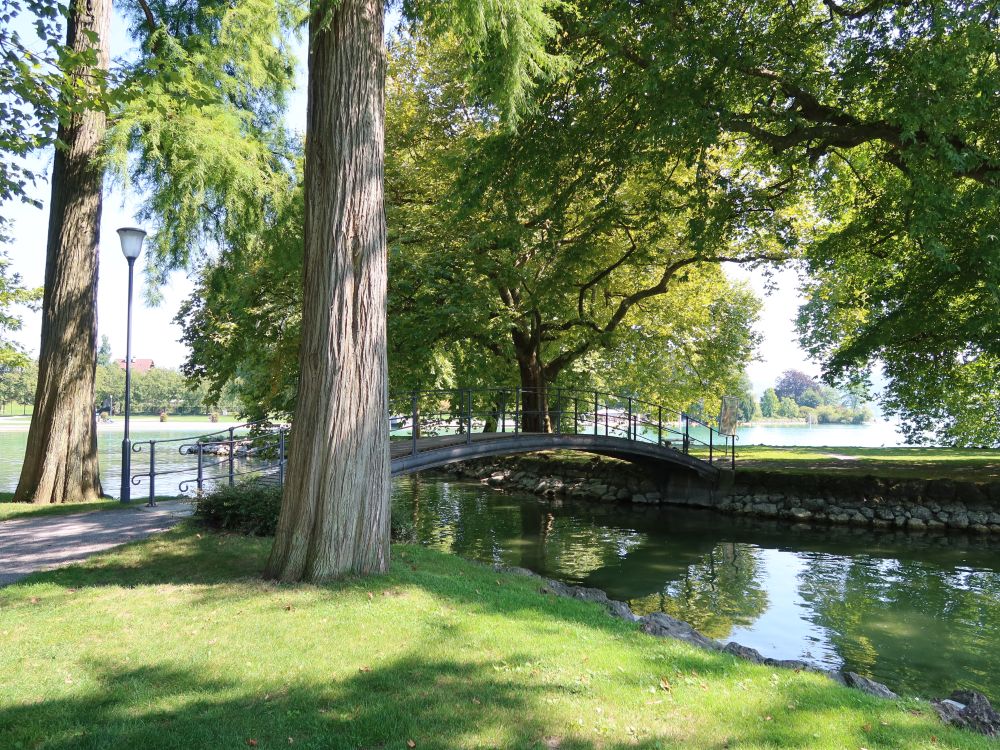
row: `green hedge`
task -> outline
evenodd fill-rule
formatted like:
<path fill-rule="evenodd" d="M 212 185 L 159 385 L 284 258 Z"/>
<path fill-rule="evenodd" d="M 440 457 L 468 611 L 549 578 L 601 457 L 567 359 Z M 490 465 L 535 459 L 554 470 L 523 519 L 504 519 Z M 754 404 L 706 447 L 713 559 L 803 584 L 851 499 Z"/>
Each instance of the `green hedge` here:
<path fill-rule="evenodd" d="M 274 536 L 281 504 L 282 490 L 278 485 L 252 480 L 231 486 L 224 485 L 197 500 L 195 514 L 212 528 L 254 536 Z M 393 509 L 391 524 L 393 541 L 412 542 L 416 540 L 415 529 L 405 520 L 398 517 Z"/>

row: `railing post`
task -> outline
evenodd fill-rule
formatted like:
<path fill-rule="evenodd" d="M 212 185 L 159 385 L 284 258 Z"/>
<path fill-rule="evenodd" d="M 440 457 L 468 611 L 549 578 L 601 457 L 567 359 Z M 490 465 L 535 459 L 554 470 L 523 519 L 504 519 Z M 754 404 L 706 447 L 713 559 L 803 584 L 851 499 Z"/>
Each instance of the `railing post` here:
<path fill-rule="evenodd" d="M 228 478 L 230 487 L 234 485 L 234 428 L 228 428 L 229 436 L 228 444 L 229 448 L 228 455 Z"/>
<path fill-rule="evenodd" d="M 501 409 L 500 422 L 500 429 L 501 433 L 506 433 L 506 408 L 507 404 L 506 397 L 506 389 L 501 389 L 500 394 L 500 405 Z"/>
<path fill-rule="evenodd" d="M 278 471 L 279 487 L 283 487 L 285 470 L 284 466 L 285 456 L 285 432 L 283 427 L 279 427 L 278 456 Z"/>
<path fill-rule="evenodd" d="M 628 411 L 627 434 L 627 439 L 631 441 L 633 439 L 632 434 L 632 418 L 633 400 L 630 395 L 628 398 Z"/>
<path fill-rule="evenodd" d="M 731 469 L 735 472 L 735 448 L 736 436 L 734 433 L 731 437 L 732 450 L 731 453 Z"/>
<path fill-rule="evenodd" d="M 415 390 L 411 395 L 411 454 L 416 455 L 418 451 L 417 445 L 418 435 L 418 398 L 417 393 Z"/>
<path fill-rule="evenodd" d="M 149 441 L 150 449 L 149 484 L 149 498 L 148 507 L 156 507 L 155 496 L 155 473 L 156 469 L 155 464 L 155 440 Z"/>
<path fill-rule="evenodd" d="M 203 444 L 199 438 L 197 445 L 197 453 L 198 457 L 197 470 L 197 488 L 199 496 L 203 493 L 204 467 L 203 462 Z"/>
<path fill-rule="evenodd" d="M 689 452 L 689 445 L 690 441 L 689 428 L 689 418 L 686 413 L 682 413 L 682 416 L 684 423 L 683 452 L 686 456 Z"/>
<path fill-rule="evenodd" d="M 662 446 L 662 405 L 658 405 L 658 446 Z"/>
<path fill-rule="evenodd" d="M 598 393 L 596 390 L 594 393 L 594 428 L 593 432 L 596 437 L 599 431 L 598 410 L 598 406 L 599 398 Z"/>
<path fill-rule="evenodd" d="M 556 431 L 557 435 L 561 435 L 562 432 L 561 427 L 561 422 L 563 413 L 562 396 L 562 388 L 556 388 L 556 402 L 557 406 L 556 415 Z"/>
<path fill-rule="evenodd" d="M 579 408 L 578 398 L 575 394 L 573 398 L 574 406 L 574 410 L 573 433 L 575 436 L 578 432 Z"/>
<path fill-rule="evenodd" d="M 709 463 L 712 464 L 713 462 L 713 440 L 714 430 L 709 426 L 709 446 L 710 450 L 709 459 Z"/>
<path fill-rule="evenodd" d="M 472 388 L 467 389 L 467 429 L 466 444 L 472 444 L 472 417 L 473 403 Z"/>
<path fill-rule="evenodd" d="M 515 401 L 514 424 L 514 431 L 515 435 L 519 433 L 520 428 L 521 396 L 521 387 L 519 386 L 515 388 Z"/>

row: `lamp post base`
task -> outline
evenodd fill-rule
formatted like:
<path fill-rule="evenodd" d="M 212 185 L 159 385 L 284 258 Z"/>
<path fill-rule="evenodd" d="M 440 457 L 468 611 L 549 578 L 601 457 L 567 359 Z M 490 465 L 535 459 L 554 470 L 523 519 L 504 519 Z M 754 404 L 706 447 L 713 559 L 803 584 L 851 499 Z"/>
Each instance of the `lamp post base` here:
<path fill-rule="evenodd" d="M 127 437 L 122 443 L 122 469 L 120 495 L 120 502 L 125 503 L 130 503 L 130 489 L 131 485 L 130 478 L 131 441 Z"/>

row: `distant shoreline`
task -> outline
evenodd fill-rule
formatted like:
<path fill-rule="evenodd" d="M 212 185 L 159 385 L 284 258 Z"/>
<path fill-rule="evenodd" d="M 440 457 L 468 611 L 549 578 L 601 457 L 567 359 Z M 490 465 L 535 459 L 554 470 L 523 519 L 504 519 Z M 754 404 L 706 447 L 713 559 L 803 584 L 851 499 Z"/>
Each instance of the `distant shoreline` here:
<path fill-rule="evenodd" d="M 244 422 L 227 419 L 214 423 L 203 420 L 186 420 L 180 417 L 170 418 L 165 422 L 160 422 L 158 416 L 152 415 L 144 415 L 131 418 L 130 423 L 131 430 L 152 430 L 168 432 L 189 432 L 193 435 L 200 435 L 224 430 L 244 424 Z M 0 417 L 0 432 L 25 432 L 29 429 L 30 421 L 30 416 L 23 417 Z M 97 423 L 98 433 L 109 432 L 124 432 L 124 419 L 116 418 L 112 423 Z"/>

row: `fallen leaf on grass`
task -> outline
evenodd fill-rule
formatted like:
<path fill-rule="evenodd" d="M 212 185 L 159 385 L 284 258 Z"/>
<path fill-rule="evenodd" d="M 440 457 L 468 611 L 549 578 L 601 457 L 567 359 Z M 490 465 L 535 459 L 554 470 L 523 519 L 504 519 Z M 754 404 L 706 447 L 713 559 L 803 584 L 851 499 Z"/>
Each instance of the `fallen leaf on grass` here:
<path fill-rule="evenodd" d="M 406 743 L 407 747 L 410 748 L 415 748 L 416 744 L 414 740 L 410 739 L 408 739 Z"/>
<path fill-rule="evenodd" d="M 481 705 L 481 701 L 478 698 L 474 697 L 472 699 L 472 703 L 476 704 L 477 705 Z"/>
<path fill-rule="evenodd" d="M 246 740 L 246 744 L 249 746 L 254 747 L 258 746 L 258 741 L 255 739 L 251 738 Z"/>
<path fill-rule="evenodd" d="M 659 683 L 660 688 L 668 693 L 672 693 L 672 686 L 669 681 L 666 677 L 661 677 Z"/>
<path fill-rule="evenodd" d="M 284 608 L 286 612 L 287 611 L 291 611 L 293 609 L 293 605 L 291 604 L 286 604 Z"/>
<path fill-rule="evenodd" d="M 359 668 L 359 672 L 367 673 L 371 672 L 371 667 L 367 665 L 365 665 Z"/>

